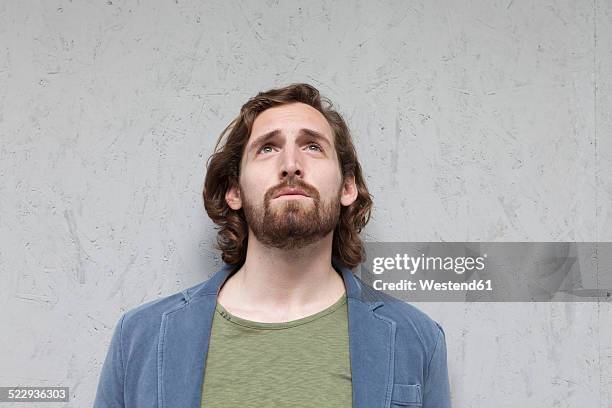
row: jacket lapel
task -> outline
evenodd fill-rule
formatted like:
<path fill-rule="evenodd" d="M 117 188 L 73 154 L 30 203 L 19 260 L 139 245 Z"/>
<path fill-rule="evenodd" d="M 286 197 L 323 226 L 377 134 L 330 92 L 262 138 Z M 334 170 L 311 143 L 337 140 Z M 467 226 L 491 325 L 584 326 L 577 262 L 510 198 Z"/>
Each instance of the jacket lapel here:
<path fill-rule="evenodd" d="M 375 313 L 375 309 L 384 305 L 382 301 L 372 298 L 365 293 L 368 290 L 363 288 L 363 283 L 358 281 L 351 270 L 345 267 L 334 257 L 332 261 L 333 265 L 342 272 L 347 292 L 349 329 L 349 336 L 353 399 L 353 408 L 364 408 L 389 407 L 393 383 L 394 361 L 395 322 Z"/>
<path fill-rule="evenodd" d="M 231 272 L 233 265 L 225 265 L 208 280 L 195 288 L 184 291 L 185 302 L 181 306 L 163 313 L 158 348 L 158 396 L 159 408 L 181 407 L 200 408 L 203 377 L 218 291 Z M 332 257 L 332 263 L 337 270 L 341 271 L 347 293 L 349 328 L 349 346 L 351 365 L 353 401 L 353 408 L 389 407 L 393 381 L 395 322 L 375 313 L 375 309 L 384 305 L 382 301 L 369 298 L 365 294 L 363 284 L 357 280 L 352 271 L 338 262 L 337 257 Z"/>
<path fill-rule="evenodd" d="M 231 265 L 225 265 L 208 280 L 194 289 L 183 291 L 185 302 L 181 307 L 164 313 L 161 324 L 158 349 L 158 396 L 159 408 L 183 407 L 188 408 L 200 408 L 202 385 L 203 376 L 214 314 L 219 289 L 231 271 Z"/>

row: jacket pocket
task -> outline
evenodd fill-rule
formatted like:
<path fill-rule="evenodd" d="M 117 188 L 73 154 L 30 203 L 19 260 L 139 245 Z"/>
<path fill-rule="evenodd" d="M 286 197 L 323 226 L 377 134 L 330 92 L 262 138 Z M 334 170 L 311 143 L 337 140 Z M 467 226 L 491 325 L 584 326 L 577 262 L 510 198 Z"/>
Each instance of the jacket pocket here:
<path fill-rule="evenodd" d="M 401 384 L 397 383 L 393 385 L 391 401 L 391 407 L 422 407 L 421 388 L 420 384 Z"/>

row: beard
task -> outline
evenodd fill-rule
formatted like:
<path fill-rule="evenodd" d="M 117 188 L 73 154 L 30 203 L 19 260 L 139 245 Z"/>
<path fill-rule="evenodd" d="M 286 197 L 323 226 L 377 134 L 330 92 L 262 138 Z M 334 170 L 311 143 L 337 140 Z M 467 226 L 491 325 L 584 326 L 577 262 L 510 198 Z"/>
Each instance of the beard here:
<path fill-rule="evenodd" d="M 250 229 L 258 240 L 264 245 L 275 248 L 287 250 L 299 249 L 318 241 L 334 230 L 338 223 L 340 217 L 341 207 L 340 198 L 342 186 L 335 197 L 326 202 L 322 201 L 317 190 L 298 182 L 294 184 L 284 184 L 267 192 L 264 198 L 263 208 L 254 204 L 243 196 L 243 206 L 245 218 Z M 275 193 L 278 189 L 289 186 L 302 188 L 311 198 L 289 199 L 273 199 Z"/>

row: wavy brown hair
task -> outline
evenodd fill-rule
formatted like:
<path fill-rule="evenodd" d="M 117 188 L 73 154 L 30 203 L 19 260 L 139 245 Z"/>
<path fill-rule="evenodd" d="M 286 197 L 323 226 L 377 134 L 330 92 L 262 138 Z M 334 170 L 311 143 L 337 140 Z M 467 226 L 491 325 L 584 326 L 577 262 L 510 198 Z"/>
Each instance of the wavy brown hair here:
<path fill-rule="evenodd" d="M 330 100 L 321 96 L 318 90 L 309 84 L 297 83 L 281 88 L 259 93 L 243 105 L 238 116 L 223 130 L 216 143 L 213 154 L 209 158 L 206 165 L 207 169 L 203 192 L 204 205 L 208 215 L 218 227 L 217 243 L 216 248 L 222 251 L 222 260 L 226 263 L 241 266 L 245 261 L 248 242 L 248 226 L 242 209 L 234 210 L 229 207 L 225 200 L 226 191 L 232 186 L 238 186 L 239 180 L 241 159 L 256 117 L 266 109 L 281 105 L 299 102 L 307 104 L 316 109 L 327 119 L 334 136 L 334 145 L 340 165 L 343 183 L 347 176 L 354 176 L 358 192 L 356 200 L 349 206 L 342 206 L 338 224 L 334 230 L 333 237 L 332 256 L 336 256 L 343 264 L 352 269 L 365 260 L 365 254 L 362 241 L 359 234 L 369 220 L 372 206 L 372 200 L 365 183 L 349 129 L 341 116 L 334 108 Z"/>

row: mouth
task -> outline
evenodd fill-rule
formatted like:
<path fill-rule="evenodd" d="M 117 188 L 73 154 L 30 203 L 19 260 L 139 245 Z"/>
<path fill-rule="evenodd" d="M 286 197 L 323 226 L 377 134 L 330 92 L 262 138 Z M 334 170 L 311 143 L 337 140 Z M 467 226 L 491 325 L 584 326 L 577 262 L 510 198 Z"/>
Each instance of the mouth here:
<path fill-rule="evenodd" d="M 308 198 L 310 197 L 300 194 L 284 194 L 277 197 L 275 198 L 288 198 L 293 199 L 304 198 Z"/>
<path fill-rule="evenodd" d="M 309 197 L 303 190 L 296 188 L 288 188 L 290 189 L 285 189 L 275 196 L 275 198 L 279 198 L 281 197 L 288 198 L 292 198 Z"/>

